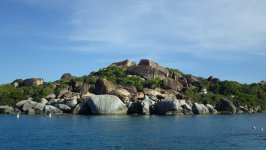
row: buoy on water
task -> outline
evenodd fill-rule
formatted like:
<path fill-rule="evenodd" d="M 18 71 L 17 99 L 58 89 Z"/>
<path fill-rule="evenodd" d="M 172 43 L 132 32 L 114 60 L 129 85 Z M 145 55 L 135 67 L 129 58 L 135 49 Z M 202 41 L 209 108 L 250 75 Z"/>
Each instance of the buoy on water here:
<path fill-rule="evenodd" d="M 261 132 L 262 131 L 265 129 L 261 128 Z"/>
<path fill-rule="evenodd" d="M 49 114 L 49 118 L 51 118 L 52 114 L 50 112 Z"/>
<path fill-rule="evenodd" d="M 17 119 L 20 117 L 19 112 L 16 117 L 17 117 Z"/>
<path fill-rule="evenodd" d="M 255 130 L 256 130 L 256 126 L 253 126 L 252 129 Z"/>

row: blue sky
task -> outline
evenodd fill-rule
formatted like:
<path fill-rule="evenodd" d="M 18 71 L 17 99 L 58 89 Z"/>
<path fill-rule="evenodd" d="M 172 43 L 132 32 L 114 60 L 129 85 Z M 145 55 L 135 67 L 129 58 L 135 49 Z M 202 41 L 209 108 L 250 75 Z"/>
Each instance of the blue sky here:
<path fill-rule="evenodd" d="M 77 0 L 73 1 L 69 0 L 0 0 L 0 62 L 1 74 L 0 83 L 8 83 L 19 78 L 41 77 L 48 81 L 58 80 L 64 72 L 69 72 L 77 76 L 86 75 L 114 62 L 126 59 L 137 61 L 142 58 L 151 59 L 164 66 L 178 69 L 186 73 L 206 77 L 212 75 L 223 80 L 234 80 L 244 83 L 258 82 L 266 79 L 266 0 L 260 0 L 180 0 Z"/>

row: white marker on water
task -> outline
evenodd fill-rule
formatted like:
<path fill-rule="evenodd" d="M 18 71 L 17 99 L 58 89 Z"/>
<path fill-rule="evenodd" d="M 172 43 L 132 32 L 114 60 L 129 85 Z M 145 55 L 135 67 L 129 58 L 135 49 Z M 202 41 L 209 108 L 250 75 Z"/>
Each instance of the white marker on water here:
<path fill-rule="evenodd" d="M 52 114 L 50 112 L 49 114 L 49 118 L 51 118 Z"/>
<path fill-rule="evenodd" d="M 262 131 L 265 129 L 261 128 L 261 132 Z"/>
<path fill-rule="evenodd" d="M 16 117 L 17 117 L 18 120 L 20 116 L 19 114 L 19 112 Z"/>
<path fill-rule="evenodd" d="M 255 130 L 256 130 L 256 126 L 253 126 L 252 129 Z"/>

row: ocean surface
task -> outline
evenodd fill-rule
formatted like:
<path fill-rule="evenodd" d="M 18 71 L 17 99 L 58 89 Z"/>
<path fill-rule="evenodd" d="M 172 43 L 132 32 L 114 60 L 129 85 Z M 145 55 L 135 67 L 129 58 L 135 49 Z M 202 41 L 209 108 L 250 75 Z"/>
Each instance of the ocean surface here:
<path fill-rule="evenodd" d="M 235 115 L 201 115 L 181 116 L 76 116 L 72 115 L 52 116 L 50 119 L 48 116 L 34 115 L 30 116 L 22 114 L 18 120 L 15 115 L 0 115 L 0 150 L 28 149 L 53 150 L 75 149 L 73 150 L 94 149 L 125 149 L 129 150 L 142 149 L 153 149 L 158 150 L 175 149 L 200 149 L 204 150 L 233 149 L 257 149 L 266 150 L 266 115 L 266 114 L 259 114 Z M 256 130 L 251 129 L 255 124 Z M 261 127 L 265 129 L 264 131 L 261 131 Z"/>

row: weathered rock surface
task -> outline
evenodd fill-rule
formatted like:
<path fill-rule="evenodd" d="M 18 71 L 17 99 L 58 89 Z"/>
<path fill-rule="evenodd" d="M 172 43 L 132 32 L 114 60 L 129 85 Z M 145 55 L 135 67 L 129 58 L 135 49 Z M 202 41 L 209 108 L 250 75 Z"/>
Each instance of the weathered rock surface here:
<path fill-rule="evenodd" d="M 95 95 L 95 94 L 88 92 L 82 95 L 81 96 L 82 99 L 86 98 L 90 96 Z"/>
<path fill-rule="evenodd" d="M 109 94 L 114 95 L 119 97 L 124 103 L 128 103 L 129 102 L 131 97 L 131 93 L 130 93 L 125 89 L 120 88 L 115 90 L 114 90 L 107 94 Z"/>
<path fill-rule="evenodd" d="M 73 112 L 71 113 L 76 114 L 90 114 L 91 112 L 91 111 L 87 103 L 86 102 L 82 102 L 78 104 L 77 104 L 73 110 Z"/>
<path fill-rule="evenodd" d="M 202 104 L 194 103 L 192 106 L 192 110 L 194 114 L 208 114 L 209 112 L 208 108 L 207 108 Z"/>
<path fill-rule="evenodd" d="M 99 79 L 98 79 L 95 85 L 95 93 L 98 94 L 107 94 L 114 90 L 116 90 L 117 87 L 112 82 L 107 80 L 103 78 Z"/>
<path fill-rule="evenodd" d="M 17 102 L 16 105 L 17 108 L 20 108 L 25 104 L 31 101 L 32 100 L 24 100 Z"/>
<path fill-rule="evenodd" d="M 77 99 L 67 99 L 66 101 L 65 99 L 65 104 L 72 108 L 76 106 L 78 102 L 77 103 Z"/>
<path fill-rule="evenodd" d="M 163 85 L 164 89 L 172 89 L 177 91 L 181 91 L 183 89 L 183 85 L 179 82 L 175 80 L 170 78 L 167 78 L 163 80 Z"/>
<path fill-rule="evenodd" d="M 236 113 L 236 108 L 234 104 L 229 100 L 225 99 L 221 99 L 219 103 L 216 105 L 216 109 L 221 113 L 232 113 L 232 114 Z"/>
<path fill-rule="evenodd" d="M 154 107 L 153 107 L 155 103 L 153 100 L 152 100 L 147 96 L 145 96 L 145 99 L 141 101 L 142 110 L 142 114 L 147 115 L 151 114 L 154 110 Z"/>
<path fill-rule="evenodd" d="M 96 95 L 88 97 L 87 102 L 87 103 L 89 106 L 92 114 L 97 115 L 109 115 L 113 114 L 118 115 L 127 114 L 128 109 L 124 103 L 116 96 L 112 95 Z"/>
<path fill-rule="evenodd" d="M 163 79 L 167 77 L 169 73 L 167 69 L 150 60 L 145 59 L 141 59 L 143 60 L 140 60 L 139 64 L 135 66 L 132 66 L 128 67 L 127 72 L 129 74 L 137 75 L 141 76 L 146 79 L 153 79 L 159 77 L 157 78 Z"/>
<path fill-rule="evenodd" d="M 47 105 L 40 103 L 36 103 L 36 104 L 33 108 L 34 110 L 40 112 L 40 113 L 45 109 L 43 108 Z"/>
<path fill-rule="evenodd" d="M 45 104 L 49 103 L 47 102 L 49 101 L 44 98 L 42 98 L 38 100 L 40 101 L 39 102 L 45 105 Z"/>
<path fill-rule="evenodd" d="M 210 104 L 206 104 L 205 107 L 208 109 L 209 113 L 213 114 L 217 114 L 217 110 L 211 105 Z"/>
<path fill-rule="evenodd" d="M 29 87 L 30 86 L 37 85 L 41 85 L 45 82 L 44 81 L 42 78 L 28 78 L 30 79 L 25 79 L 22 84 L 25 86 Z"/>
<path fill-rule="evenodd" d="M 46 105 L 44 108 L 44 113 L 47 114 L 51 113 L 57 115 L 63 114 L 63 111 L 56 107 L 51 105 Z"/>
<path fill-rule="evenodd" d="M 152 89 L 144 88 L 143 91 L 145 96 L 148 96 L 149 98 L 156 97 L 154 98 L 161 97 L 163 98 L 165 96 L 163 94 L 156 90 Z M 157 101 L 154 99 L 153 99 L 153 100 Z"/>
<path fill-rule="evenodd" d="M 19 110 L 14 108 L 10 106 L 0 106 L 0 113 L 7 114 L 15 114 L 21 112 Z"/>
<path fill-rule="evenodd" d="M 59 108 L 61 110 L 65 113 L 70 113 L 71 112 L 71 108 L 67 105 L 63 104 L 56 104 L 55 107 Z"/>
<path fill-rule="evenodd" d="M 126 68 L 130 67 L 131 65 L 132 67 L 132 62 L 128 60 L 123 60 L 125 61 L 116 62 L 110 65 L 111 66 L 115 66 L 113 65 L 120 66 Z"/>
<path fill-rule="evenodd" d="M 178 100 L 163 100 L 159 102 L 154 105 L 154 110 L 155 114 L 164 115 L 181 115 L 183 114 L 183 110 Z"/>
<path fill-rule="evenodd" d="M 22 106 L 22 111 L 26 111 L 32 109 L 37 103 L 38 102 L 30 101 L 26 103 Z"/>

